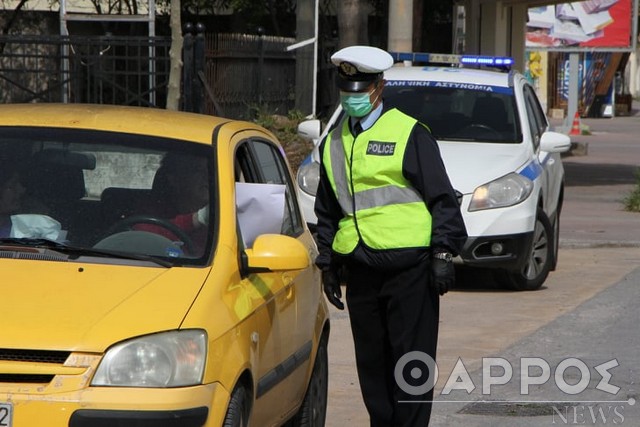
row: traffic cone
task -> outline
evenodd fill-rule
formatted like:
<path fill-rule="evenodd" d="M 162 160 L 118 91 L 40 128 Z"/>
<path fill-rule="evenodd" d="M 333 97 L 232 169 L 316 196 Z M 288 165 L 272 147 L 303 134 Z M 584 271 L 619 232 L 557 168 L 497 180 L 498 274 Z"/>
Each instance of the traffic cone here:
<path fill-rule="evenodd" d="M 580 123 L 580 119 L 578 111 L 576 111 L 575 114 L 572 125 L 569 135 L 581 135 Z"/>

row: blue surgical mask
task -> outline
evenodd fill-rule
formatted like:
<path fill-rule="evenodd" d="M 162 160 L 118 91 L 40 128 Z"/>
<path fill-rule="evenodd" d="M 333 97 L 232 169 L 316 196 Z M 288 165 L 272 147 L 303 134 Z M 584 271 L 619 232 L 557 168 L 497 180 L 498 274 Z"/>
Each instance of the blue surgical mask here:
<path fill-rule="evenodd" d="M 340 92 L 341 105 L 347 115 L 358 118 L 367 115 L 373 108 L 370 98 L 371 92 L 359 93 Z"/>

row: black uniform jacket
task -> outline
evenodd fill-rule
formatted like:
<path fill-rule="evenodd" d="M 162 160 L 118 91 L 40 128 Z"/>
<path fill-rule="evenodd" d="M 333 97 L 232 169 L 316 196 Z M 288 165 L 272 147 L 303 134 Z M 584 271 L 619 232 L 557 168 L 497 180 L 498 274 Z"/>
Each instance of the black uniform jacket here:
<path fill-rule="evenodd" d="M 455 192 L 448 177 L 435 139 L 423 125 L 417 123 L 411 132 L 403 161 L 402 174 L 422 196 L 432 217 L 431 249 L 451 252 L 456 256 L 464 244 L 467 234 Z M 338 228 L 338 222 L 344 217 L 328 178 L 324 166 L 320 167 L 320 179 L 315 202 L 315 212 L 317 216 L 317 240 L 319 252 L 316 262 L 319 268 L 325 269 L 354 261 L 385 270 L 401 268 L 412 265 L 425 259 L 429 253 L 428 249 L 413 248 L 386 250 L 377 250 L 367 247 L 361 240 L 353 253 L 347 256 L 334 253 L 331 248 L 333 240 Z M 320 154 L 321 158 L 327 142 L 326 137 L 320 146 Z M 387 112 L 386 107 L 381 114 Z"/>

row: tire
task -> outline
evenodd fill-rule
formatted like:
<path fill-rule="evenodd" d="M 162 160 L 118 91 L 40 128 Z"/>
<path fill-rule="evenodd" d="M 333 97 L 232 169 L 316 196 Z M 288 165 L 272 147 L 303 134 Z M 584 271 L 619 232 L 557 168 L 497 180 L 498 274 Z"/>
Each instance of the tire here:
<path fill-rule="evenodd" d="M 324 336 L 319 345 L 312 373 L 303 402 L 297 414 L 290 421 L 286 426 L 297 427 L 323 427 L 325 423 L 327 403 L 328 383 L 328 364 L 327 341 Z"/>
<path fill-rule="evenodd" d="M 550 271 L 555 271 L 556 269 L 559 257 L 559 244 L 560 224 L 560 220 L 563 202 L 563 197 L 564 189 L 565 188 L 561 187 L 560 194 L 557 205 L 556 212 L 553 224 L 553 238 L 554 246 L 552 263 Z"/>
<path fill-rule="evenodd" d="M 554 219 L 552 227 L 553 238 L 552 239 L 553 243 L 552 252 L 552 258 L 551 262 L 550 271 L 555 271 L 557 265 L 559 254 L 559 242 L 560 220 L 560 212 L 557 212 Z"/>
<path fill-rule="evenodd" d="M 231 396 L 223 424 L 223 427 L 247 427 L 248 423 L 249 408 L 248 401 L 248 393 L 244 385 L 238 384 L 234 389 Z"/>
<path fill-rule="evenodd" d="M 553 265 L 554 249 L 554 237 L 553 228 L 546 214 L 540 209 L 537 210 L 532 245 L 529 257 L 520 270 L 514 271 L 503 271 L 499 273 L 498 280 L 507 287 L 514 290 L 535 290 L 540 288 L 546 279 Z"/>

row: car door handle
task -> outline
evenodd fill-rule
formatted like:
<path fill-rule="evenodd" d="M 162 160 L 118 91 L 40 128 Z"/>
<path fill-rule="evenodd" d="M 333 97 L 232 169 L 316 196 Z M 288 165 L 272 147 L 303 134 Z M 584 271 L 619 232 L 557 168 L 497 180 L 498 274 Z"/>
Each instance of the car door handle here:
<path fill-rule="evenodd" d="M 286 288 L 286 299 L 292 299 L 295 295 L 295 286 L 293 286 L 294 278 L 288 274 L 283 274 L 282 280 L 283 280 L 284 287 Z"/>

